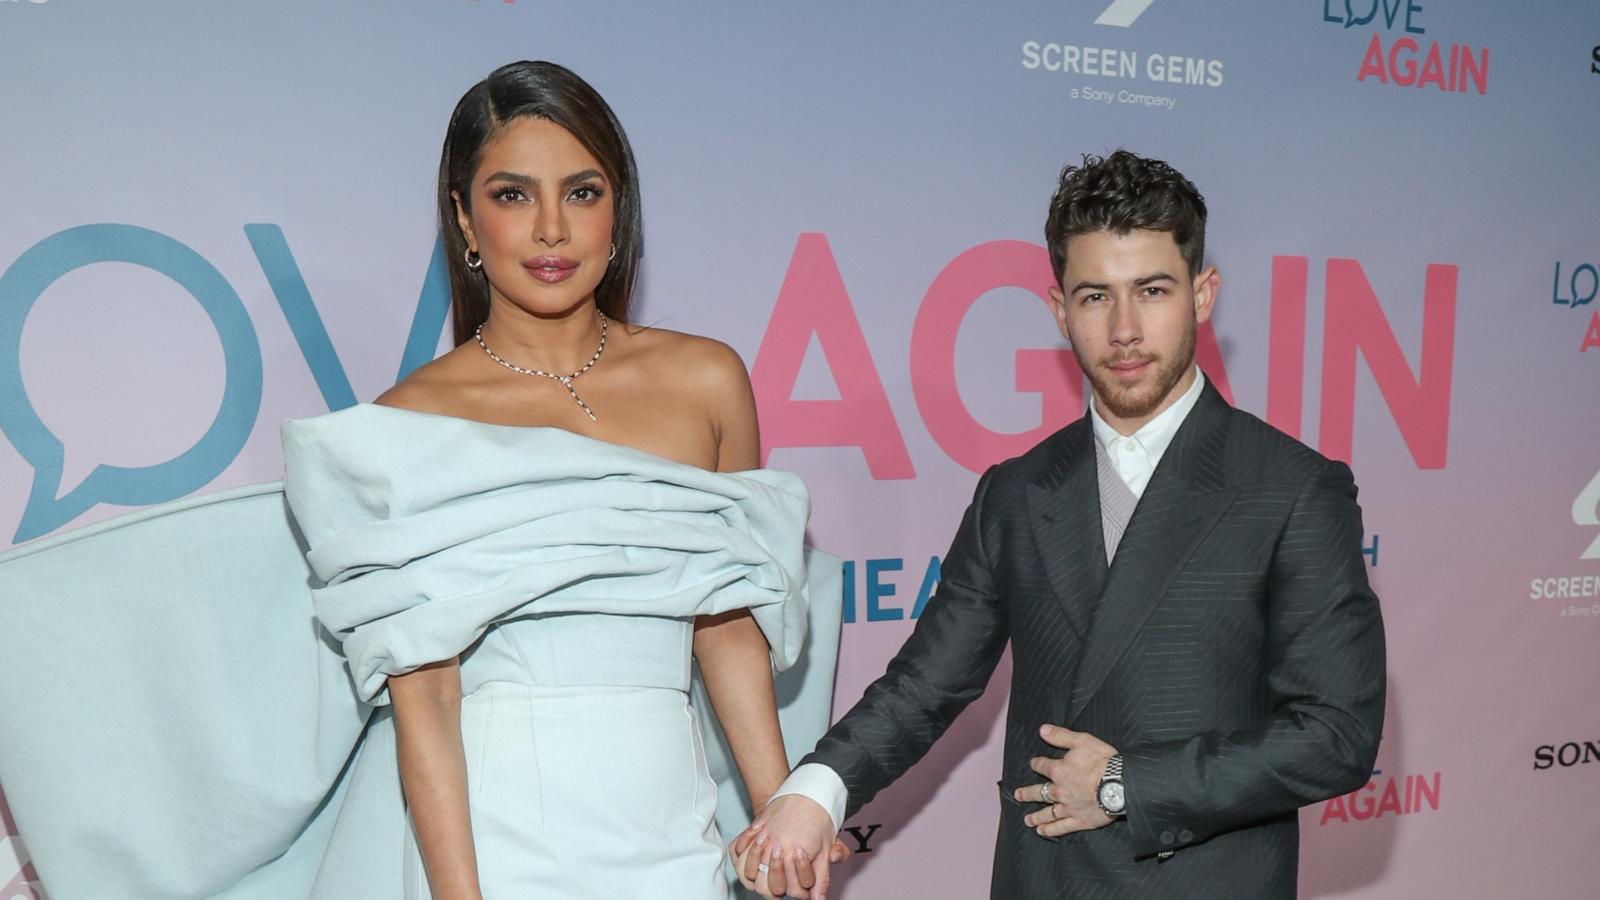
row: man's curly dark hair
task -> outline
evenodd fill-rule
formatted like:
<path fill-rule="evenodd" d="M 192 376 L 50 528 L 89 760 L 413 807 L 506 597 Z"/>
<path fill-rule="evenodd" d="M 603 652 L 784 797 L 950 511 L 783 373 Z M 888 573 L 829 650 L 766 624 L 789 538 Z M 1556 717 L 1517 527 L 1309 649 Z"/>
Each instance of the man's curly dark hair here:
<path fill-rule="evenodd" d="M 1081 165 L 1068 165 L 1062 170 L 1057 190 L 1053 195 L 1045 228 L 1045 237 L 1057 283 L 1063 280 L 1069 239 L 1073 236 L 1107 230 L 1120 235 L 1138 229 L 1172 233 L 1192 277 L 1198 275 L 1203 264 L 1206 204 L 1192 183 L 1163 161 L 1143 158 L 1121 148 L 1104 158 L 1084 155 Z"/>

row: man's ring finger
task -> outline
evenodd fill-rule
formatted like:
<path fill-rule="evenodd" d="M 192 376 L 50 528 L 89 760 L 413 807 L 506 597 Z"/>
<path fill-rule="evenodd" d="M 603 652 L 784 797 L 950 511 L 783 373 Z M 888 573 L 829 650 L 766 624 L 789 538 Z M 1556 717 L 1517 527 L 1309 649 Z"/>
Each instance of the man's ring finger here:
<path fill-rule="evenodd" d="M 758 864 L 757 869 L 758 873 L 765 874 L 770 871 L 770 867 L 768 863 L 763 862 Z"/>
<path fill-rule="evenodd" d="M 1051 795 L 1051 783 L 1047 782 L 1041 785 L 1040 790 L 1041 802 L 1047 804 L 1054 804 Z"/>

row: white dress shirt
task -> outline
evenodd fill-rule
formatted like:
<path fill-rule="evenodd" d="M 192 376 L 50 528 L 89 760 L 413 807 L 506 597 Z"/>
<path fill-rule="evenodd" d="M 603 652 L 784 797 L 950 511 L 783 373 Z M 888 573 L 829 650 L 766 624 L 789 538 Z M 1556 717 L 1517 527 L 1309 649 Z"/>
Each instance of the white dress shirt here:
<path fill-rule="evenodd" d="M 1154 471 L 1179 428 L 1198 401 L 1204 388 L 1205 379 L 1196 366 L 1195 377 L 1189 389 L 1172 404 L 1129 436 L 1123 436 L 1107 423 L 1097 408 L 1098 400 L 1091 401 L 1089 417 L 1095 436 L 1105 450 L 1113 468 L 1136 497 L 1141 497 Z"/>
<path fill-rule="evenodd" d="M 1114 469 L 1135 496 L 1140 497 L 1178 429 L 1198 402 L 1205 384 L 1205 377 L 1196 366 L 1194 381 L 1179 399 L 1129 436 L 1123 436 L 1107 423 L 1097 408 L 1098 400 L 1092 400 L 1089 406 L 1089 418 L 1096 438 L 1104 448 Z M 818 803 L 830 815 L 836 833 L 842 828 L 848 797 L 847 789 L 839 775 L 829 766 L 819 763 L 809 763 L 796 768 L 773 795 L 800 794 Z"/>

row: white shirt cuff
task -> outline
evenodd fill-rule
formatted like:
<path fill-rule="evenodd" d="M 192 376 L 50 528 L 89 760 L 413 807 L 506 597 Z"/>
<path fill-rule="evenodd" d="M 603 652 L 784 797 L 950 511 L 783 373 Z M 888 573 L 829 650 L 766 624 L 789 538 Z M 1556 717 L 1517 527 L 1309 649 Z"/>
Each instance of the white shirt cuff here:
<path fill-rule="evenodd" d="M 791 773 L 773 795 L 773 799 L 787 794 L 797 794 L 813 800 L 829 814 L 836 834 L 841 830 L 848 801 L 848 791 L 840 776 L 828 766 L 820 763 L 809 763 L 800 766 Z"/>

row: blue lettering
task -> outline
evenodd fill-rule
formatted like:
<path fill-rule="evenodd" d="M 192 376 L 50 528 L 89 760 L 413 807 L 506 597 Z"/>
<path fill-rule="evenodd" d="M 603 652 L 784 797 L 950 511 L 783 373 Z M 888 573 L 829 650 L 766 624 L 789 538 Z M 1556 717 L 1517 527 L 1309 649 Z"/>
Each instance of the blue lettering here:
<path fill-rule="evenodd" d="M 451 304 L 448 267 L 442 237 L 437 239 L 424 280 L 408 337 L 396 377 L 397 384 L 417 368 L 433 359 Z"/>
<path fill-rule="evenodd" d="M 1569 287 L 1571 292 L 1570 305 L 1574 308 L 1591 303 L 1600 291 L 1600 275 L 1593 264 L 1584 263 L 1574 268 L 1570 281 Z M 1580 273 L 1587 273 L 1589 283 L 1586 293 L 1578 287 Z"/>
<path fill-rule="evenodd" d="M 0 429 L 35 470 L 31 492 L 13 540 L 27 540 L 53 531 L 98 503 L 142 505 L 174 500 L 210 482 L 233 460 L 251 433 L 259 410 L 262 390 L 262 362 L 256 333 L 240 298 L 221 273 L 191 248 L 159 232 L 124 224 L 103 223 L 74 227 L 49 236 L 23 253 L 0 278 Z M 226 364 L 222 401 L 212 424 L 193 446 L 172 460 L 144 467 L 96 466 L 84 481 L 57 499 L 66 448 L 39 417 L 25 393 L 20 370 L 21 337 L 26 315 L 45 290 L 69 271 L 102 262 L 124 262 L 149 268 L 175 281 L 197 300 L 217 330 Z"/>
<path fill-rule="evenodd" d="M 903 619 L 906 611 L 898 607 L 880 607 L 880 599 L 894 596 L 896 592 L 895 584 L 880 582 L 880 575 L 886 571 L 900 571 L 903 567 L 903 560 L 898 558 L 867 560 L 865 569 L 867 622 L 898 620 Z"/>
<path fill-rule="evenodd" d="M 1322 21 L 1343 25 L 1346 29 L 1374 22 L 1381 10 L 1384 20 L 1384 27 L 1392 31 L 1397 22 L 1403 18 L 1404 31 L 1413 34 L 1424 34 L 1427 29 L 1416 23 L 1415 18 L 1424 9 L 1417 0 L 1367 0 L 1369 8 L 1359 15 L 1356 10 L 1362 0 L 1344 0 L 1344 13 L 1342 17 L 1334 13 L 1331 7 L 1333 0 L 1323 0 Z"/>
<path fill-rule="evenodd" d="M 1600 290 L 1600 273 L 1593 264 L 1583 263 L 1573 268 L 1569 281 L 1569 297 L 1564 298 L 1560 296 L 1560 281 L 1561 263 L 1557 260 L 1554 271 L 1552 293 L 1553 304 L 1576 308 L 1593 302 Z M 1580 288 L 1580 275 L 1587 275 L 1585 279 L 1588 283 L 1587 289 Z"/>
<path fill-rule="evenodd" d="M 1369 566 L 1376 567 L 1379 563 L 1379 534 L 1372 534 L 1370 545 L 1363 545 L 1361 553 L 1365 556 L 1369 557 Z"/>
<path fill-rule="evenodd" d="M 1344 23 L 1346 29 L 1359 25 L 1370 23 L 1377 15 L 1379 0 L 1371 0 L 1371 9 L 1363 16 L 1358 16 L 1354 14 L 1353 0 L 1345 0 L 1345 9 L 1346 13 Z"/>
<path fill-rule="evenodd" d="M 1413 14 L 1422 12 L 1422 7 L 1414 0 L 1408 0 L 1405 19 L 1405 31 L 1409 33 L 1418 34 L 1425 34 L 1425 28 L 1413 25 Z"/>
<path fill-rule="evenodd" d="M 842 623 L 847 624 L 853 624 L 856 620 L 855 573 L 855 561 L 844 561 L 842 565 L 842 594 L 843 608 Z"/>
<path fill-rule="evenodd" d="M 272 224 L 244 225 L 245 233 L 308 366 L 330 411 L 346 408 L 357 402 L 349 380 L 280 228 Z"/>
<path fill-rule="evenodd" d="M 245 225 L 245 232 L 330 412 L 357 403 L 353 389 L 280 228 L 270 224 Z M 436 241 L 396 375 L 396 383 L 433 358 L 450 306 L 448 270 L 441 238 Z"/>
<path fill-rule="evenodd" d="M 941 560 L 935 556 L 930 558 L 921 583 L 911 615 L 913 619 L 919 618 L 932 595 L 940 579 Z"/>

